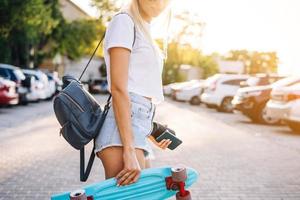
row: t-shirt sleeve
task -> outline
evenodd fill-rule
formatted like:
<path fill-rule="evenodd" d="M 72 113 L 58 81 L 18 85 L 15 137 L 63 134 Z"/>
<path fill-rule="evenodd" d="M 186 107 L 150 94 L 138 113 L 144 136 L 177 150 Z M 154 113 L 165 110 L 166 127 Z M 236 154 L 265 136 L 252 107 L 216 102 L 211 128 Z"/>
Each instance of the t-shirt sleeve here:
<path fill-rule="evenodd" d="M 126 14 L 120 14 L 115 16 L 114 16 L 108 27 L 106 31 L 105 42 L 105 49 L 108 50 L 113 47 L 123 47 L 129 49 L 131 52 L 134 39 L 134 24 L 131 18 Z"/>

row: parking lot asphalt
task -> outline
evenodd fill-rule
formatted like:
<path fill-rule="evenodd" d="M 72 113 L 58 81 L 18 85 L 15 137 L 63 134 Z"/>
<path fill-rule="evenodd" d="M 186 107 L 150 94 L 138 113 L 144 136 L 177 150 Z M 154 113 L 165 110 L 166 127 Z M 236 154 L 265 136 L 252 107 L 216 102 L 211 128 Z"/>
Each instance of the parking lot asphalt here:
<path fill-rule="evenodd" d="M 191 189 L 193 199 L 234 200 L 246 199 L 253 200 L 300 200 L 300 135 L 294 134 L 286 126 L 269 126 L 252 124 L 247 118 L 238 113 L 234 114 L 219 113 L 204 106 L 192 106 L 186 103 L 173 101 L 166 97 L 166 101 L 158 106 L 154 120 L 164 124 L 175 130 L 178 137 L 183 140 L 183 144 L 177 149 L 173 151 L 162 151 L 154 147 L 156 159 L 152 161 L 152 167 L 167 166 L 174 166 L 181 164 L 194 168 L 200 173 L 200 179 Z M 51 101 L 8 108 L 0 108 L 0 199 L 23 199 L 27 200 L 38 199 L 49 199 L 52 194 L 76 189 L 89 183 L 99 182 L 105 178 L 100 160 L 96 160 L 89 179 L 87 183 L 80 183 L 79 178 L 79 153 L 67 144 L 59 134 L 59 125 L 54 115 Z M 107 96 L 97 95 L 99 102 L 104 103 Z"/>

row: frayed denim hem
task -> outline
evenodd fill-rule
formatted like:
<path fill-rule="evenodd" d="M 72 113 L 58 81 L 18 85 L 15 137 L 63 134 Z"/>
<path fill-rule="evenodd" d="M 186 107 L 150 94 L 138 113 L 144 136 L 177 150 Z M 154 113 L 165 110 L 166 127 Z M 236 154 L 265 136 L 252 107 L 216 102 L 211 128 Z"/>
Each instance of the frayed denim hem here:
<path fill-rule="evenodd" d="M 135 148 L 140 149 L 142 149 L 144 152 L 145 158 L 148 159 L 154 159 L 154 156 L 152 152 L 149 152 L 149 150 L 147 148 L 139 146 L 135 146 Z M 116 147 L 120 147 L 124 146 L 121 144 L 117 144 L 118 143 L 114 144 L 111 144 L 105 145 L 101 147 L 94 150 L 95 155 L 96 154 L 101 151 L 105 149 L 106 148 L 116 146 Z"/>

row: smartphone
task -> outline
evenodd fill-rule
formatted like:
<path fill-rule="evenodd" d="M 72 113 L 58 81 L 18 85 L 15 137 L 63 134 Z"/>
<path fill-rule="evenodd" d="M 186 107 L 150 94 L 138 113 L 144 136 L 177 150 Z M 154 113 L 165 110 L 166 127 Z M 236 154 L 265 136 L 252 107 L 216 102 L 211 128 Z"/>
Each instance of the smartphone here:
<path fill-rule="evenodd" d="M 164 139 L 170 139 L 172 141 L 170 145 L 167 147 L 171 150 L 173 150 L 177 147 L 182 143 L 182 141 L 169 131 L 167 130 L 165 130 L 162 134 L 157 137 L 156 140 L 158 142 L 162 141 Z"/>

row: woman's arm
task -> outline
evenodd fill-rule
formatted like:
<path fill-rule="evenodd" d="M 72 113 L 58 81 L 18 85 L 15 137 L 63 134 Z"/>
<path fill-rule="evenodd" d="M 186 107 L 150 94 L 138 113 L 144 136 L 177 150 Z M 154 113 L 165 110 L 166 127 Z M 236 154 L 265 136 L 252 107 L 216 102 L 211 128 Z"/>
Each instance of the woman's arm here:
<path fill-rule="evenodd" d="M 120 133 L 120 137 L 123 145 L 123 157 L 124 167 L 122 171 L 116 176 L 119 185 L 125 185 L 132 182 L 136 182 L 139 177 L 141 170 L 137 159 L 133 142 L 133 138 L 131 122 L 131 105 L 130 100 L 127 89 L 129 61 L 130 54 L 130 50 L 125 48 L 119 47 L 114 47 L 109 49 L 110 57 L 110 68 L 111 84 L 112 104 L 115 115 L 116 122 Z"/>

